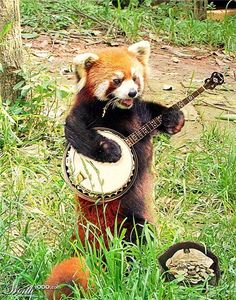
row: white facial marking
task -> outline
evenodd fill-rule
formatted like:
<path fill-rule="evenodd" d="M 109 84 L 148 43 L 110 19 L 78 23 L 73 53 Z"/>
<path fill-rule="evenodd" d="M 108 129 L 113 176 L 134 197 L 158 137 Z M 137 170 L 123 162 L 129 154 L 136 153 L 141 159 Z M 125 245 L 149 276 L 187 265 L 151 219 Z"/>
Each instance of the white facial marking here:
<path fill-rule="evenodd" d="M 124 73 L 120 71 L 115 71 L 114 73 L 114 77 L 111 79 L 115 79 L 118 78 L 119 79 L 123 79 L 124 77 Z"/>
<path fill-rule="evenodd" d="M 131 68 L 131 72 L 132 76 L 136 75 L 137 71 L 136 68 L 132 67 Z"/>
<path fill-rule="evenodd" d="M 98 99 L 103 100 L 107 100 L 106 93 L 106 92 L 109 87 L 109 80 L 106 80 L 104 81 L 97 86 L 95 90 L 95 95 Z"/>
<path fill-rule="evenodd" d="M 136 68 L 132 67 L 131 70 L 131 72 L 132 76 L 136 76 L 139 80 L 140 84 L 139 91 L 139 95 L 141 95 L 143 93 L 144 87 L 143 69 L 144 68 L 139 67 L 141 68 Z"/>
<path fill-rule="evenodd" d="M 122 83 L 113 93 L 115 96 L 116 97 L 120 99 L 126 99 L 131 97 L 127 96 L 131 89 L 136 89 L 134 90 L 138 91 L 138 85 L 132 80 L 124 80 Z"/>

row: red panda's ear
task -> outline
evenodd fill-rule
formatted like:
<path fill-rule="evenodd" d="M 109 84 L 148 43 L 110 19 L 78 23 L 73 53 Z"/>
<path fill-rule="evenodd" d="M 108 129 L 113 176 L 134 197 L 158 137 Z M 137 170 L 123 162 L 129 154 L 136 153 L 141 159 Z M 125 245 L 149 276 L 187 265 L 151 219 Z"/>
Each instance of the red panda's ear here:
<path fill-rule="evenodd" d="M 135 43 L 128 47 L 128 51 L 134 54 L 139 61 L 144 65 L 147 66 L 150 54 L 150 43 L 147 41 L 142 41 Z"/>
<path fill-rule="evenodd" d="M 84 86 L 86 82 L 86 75 L 87 71 L 99 58 L 97 54 L 93 53 L 84 53 L 75 57 L 73 61 L 75 66 L 75 72 L 78 82 L 78 90 L 81 90 Z"/>

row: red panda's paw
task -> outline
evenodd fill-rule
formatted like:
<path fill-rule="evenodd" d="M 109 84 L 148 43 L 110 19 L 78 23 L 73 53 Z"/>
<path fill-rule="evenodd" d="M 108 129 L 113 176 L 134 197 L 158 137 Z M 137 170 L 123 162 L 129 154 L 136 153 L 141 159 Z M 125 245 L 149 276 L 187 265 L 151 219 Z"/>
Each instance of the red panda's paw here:
<path fill-rule="evenodd" d="M 121 158 L 121 149 L 119 145 L 115 142 L 109 139 L 105 138 L 104 138 L 99 142 L 99 146 L 97 150 L 96 148 L 96 152 L 95 154 L 96 160 L 103 162 L 107 162 L 111 163 L 116 162 Z"/>
<path fill-rule="evenodd" d="M 63 295 L 69 296 L 73 294 L 72 287 L 76 284 L 86 290 L 88 285 L 88 281 L 90 276 L 90 272 L 83 257 L 73 257 L 62 262 L 55 266 L 52 271 L 50 275 L 45 283 L 46 287 L 45 293 L 48 300 L 60 300 Z"/>
<path fill-rule="evenodd" d="M 167 133 L 171 134 L 175 134 L 181 131 L 182 127 L 184 126 L 185 120 L 184 115 L 182 112 L 182 111 L 175 109 L 169 109 L 163 114 L 162 119 L 162 126 Z"/>

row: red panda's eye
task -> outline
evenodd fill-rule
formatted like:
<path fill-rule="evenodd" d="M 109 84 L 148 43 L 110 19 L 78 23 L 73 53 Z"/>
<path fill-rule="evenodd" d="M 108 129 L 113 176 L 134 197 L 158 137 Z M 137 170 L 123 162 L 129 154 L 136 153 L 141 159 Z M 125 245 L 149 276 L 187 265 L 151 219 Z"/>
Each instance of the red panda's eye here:
<path fill-rule="evenodd" d="M 122 82 L 122 80 L 117 78 L 115 79 L 113 79 L 113 83 L 116 85 L 120 85 Z"/>
<path fill-rule="evenodd" d="M 137 76 L 134 75 L 132 79 L 133 79 L 134 83 L 137 79 Z"/>

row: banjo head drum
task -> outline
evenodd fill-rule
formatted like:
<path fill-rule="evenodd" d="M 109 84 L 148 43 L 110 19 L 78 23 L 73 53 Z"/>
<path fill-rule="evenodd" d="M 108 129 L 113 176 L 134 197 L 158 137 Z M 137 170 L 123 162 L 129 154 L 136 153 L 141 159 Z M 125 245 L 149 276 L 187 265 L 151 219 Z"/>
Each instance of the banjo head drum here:
<path fill-rule="evenodd" d="M 80 197 L 92 202 L 107 202 L 115 199 L 126 193 L 132 185 L 136 177 L 137 171 L 137 157 L 134 149 L 129 147 L 124 140 L 123 136 L 119 133 L 106 128 L 96 128 L 98 133 L 118 143 L 121 149 L 121 156 L 120 160 L 114 163 L 99 162 L 83 155 L 77 152 L 70 144 L 66 147 L 63 158 L 63 172 L 65 180 L 69 185 Z"/>

